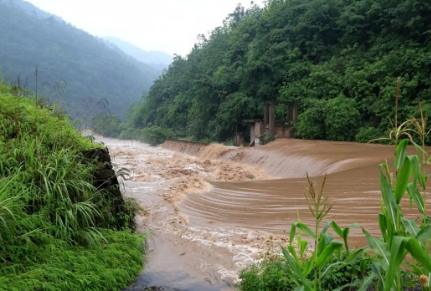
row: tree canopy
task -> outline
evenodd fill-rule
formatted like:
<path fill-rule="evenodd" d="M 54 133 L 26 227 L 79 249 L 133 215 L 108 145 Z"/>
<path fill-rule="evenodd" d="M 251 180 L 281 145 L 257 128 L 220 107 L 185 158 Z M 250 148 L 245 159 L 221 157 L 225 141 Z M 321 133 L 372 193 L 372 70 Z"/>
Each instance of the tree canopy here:
<path fill-rule="evenodd" d="M 269 0 L 264 8 L 254 5 L 247 9 L 239 5 L 224 21 L 224 25 L 213 30 L 208 36 L 200 35 L 190 54 L 185 57 L 176 56 L 170 67 L 152 86 L 147 97 L 132 110 L 133 125 L 137 127 L 154 126 L 169 128 L 198 139 L 209 138 L 222 141 L 233 137 L 237 124 L 242 127 L 241 120 L 251 118 L 263 118 L 263 100 L 297 101 L 300 115 L 296 133 L 298 137 L 346 140 L 364 140 L 373 138 L 387 130 L 389 126 L 389 117 L 393 117 L 397 78 L 401 76 L 401 94 L 399 102 L 399 120 L 418 114 L 418 101 L 422 102 L 425 109 L 431 107 L 431 2 L 418 0 Z M 280 110 L 276 112 L 281 117 L 284 113 Z"/>

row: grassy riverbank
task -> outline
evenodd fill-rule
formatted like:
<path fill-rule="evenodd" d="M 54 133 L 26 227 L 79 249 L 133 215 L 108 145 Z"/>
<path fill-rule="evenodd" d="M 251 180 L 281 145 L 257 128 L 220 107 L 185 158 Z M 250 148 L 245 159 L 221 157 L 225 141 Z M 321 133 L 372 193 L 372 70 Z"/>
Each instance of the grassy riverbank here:
<path fill-rule="evenodd" d="M 117 185 L 106 186 L 107 182 L 97 186 L 96 177 L 98 172 L 105 172 L 106 162 L 96 160 L 88 157 L 90 153 L 101 146 L 77 132 L 68 121 L 68 117 L 54 106 L 45 105 L 17 86 L 7 86 L 0 79 L 0 290 L 120 290 L 132 282 L 142 267 L 144 237 L 135 235 L 131 230 L 133 226 L 134 209 L 122 198 Z"/>

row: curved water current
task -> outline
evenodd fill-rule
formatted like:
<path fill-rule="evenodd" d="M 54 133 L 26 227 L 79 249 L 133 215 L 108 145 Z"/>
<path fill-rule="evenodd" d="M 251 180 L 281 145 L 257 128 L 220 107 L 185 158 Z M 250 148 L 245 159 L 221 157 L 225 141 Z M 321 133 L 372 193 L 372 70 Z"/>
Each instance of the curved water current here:
<path fill-rule="evenodd" d="M 324 195 L 330 197 L 334 205 L 327 220 L 333 220 L 345 227 L 354 223 L 358 223 L 372 234 L 379 236 L 377 216 L 381 211 L 380 203 L 379 164 L 387 160 L 392 165 L 395 150 L 393 146 L 344 142 L 316 141 L 285 139 L 276 141 L 263 147 L 230 151 L 222 155 L 222 159 L 232 160 L 247 164 L 257 165 L 266 170 L 268 174 L 280 178 L 275 180 L 240 182 L 212 182 L 213 189 L 207 193 L 189 194 L 180 206 L 180 210 L 189 215 L 192 221 L 203 221 L 210 220 L 231 225 L 256 229 L 276 233 L 288 232 L 290 224 L 299 218 L 308 225 L 313 226 L 313 220 L 304 196 L 307 181 L 305 177 L 307 173 L 319 185 L 327 173 Z M 359 229 L 350 232 L 351 247 L 365 245 L 365 237 Z M 420 215 L 415 208 L 411 209 L 406 197 L 403 210 L 408 217 L 414 218 Z M 415 153 L 412 147 L 408 152 Z"/>
<path fill-rule="evenodd" d="M 143 273 L 128 290 L 143 290 L 152 286 L 164 286 L 186 290 L 218 291 L 231 290 L 240 270 L 253 262 L 258 262 L 269 250 L 278 253 L 280 244 L 288 244 L 285 232 L 298 217 L 312 227 L 312 220 L 304 196 L 307 174 L 319 183 L 327 173 L 324 193 L 332 199 L 334 206 L 327 219 L 334 220 L 342 226 L 358 223 L 378 237 L 377 215 L 380 211 L 380 192 L 378 164 L 388 160 L 391 165 L 395 148 L 390 146 L 322 141 L 278 140 L 265 146 L 254 148 L 225 148 L 220 145 L 209 146 L 207 151 L 197 157 L 189 156 L 159 147 L 153 147 L 137 142 L 115 140 L 97 137 L 107 145 L 118 168 L 124 167 L 130 169 L 130 179 L 124 183 L 125 196 L 135 197 L 145 210 L 137 221 L 141 229 L 151 231 L 148 259 Z M 351 231 L 351 247 L 364 245 L 365 241 L 361 231 Z M 407 200 L 403 208 L 409 217 L 418 217 L 417 211 L 410 209 Z M 194 149 L 193 153 L 201 152 Z"/>

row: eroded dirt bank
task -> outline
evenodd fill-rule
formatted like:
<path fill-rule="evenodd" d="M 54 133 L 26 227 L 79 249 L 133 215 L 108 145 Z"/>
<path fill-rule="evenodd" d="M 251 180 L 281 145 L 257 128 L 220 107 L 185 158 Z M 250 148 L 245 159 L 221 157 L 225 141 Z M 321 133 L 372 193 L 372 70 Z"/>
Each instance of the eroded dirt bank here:
<path fill-rule="evenodd" d="M 247 265 L 260 260 L 272 246 L 278 251 L 278 245 L 286 242 L 284 236 L 247 228 L 218 223 L 212 220 L 203 220 L 191 223 L 188 217 L 178 210 L 178 205 L 185 196 L 209 192 L 213 186 L 207 181 L 262 181 L 271 178 L 262 170 L 256 167 L 238 164 L 226 161 L 211 159 L 211 151 L 203 154 L 200 158 L 188 156 L 157 147 L 153 147 L 137 142 L 103 138 L 96 136 L 98 140 L 103 141 L 110 151 L 115 167 L 120 170 L 127 167 L 130 177 L 124 183 L 126 196 L 134 197 L 145 209 L 138 221 L 140 228 L 152 232 L 149 241 L 149 254 L 144 273 L 138 279 L 128 290 L 145 290 L 146 287 L 161 286 L 190 290 L 233 290 L 233 285 L 238 276 L 238 272 Z"/>

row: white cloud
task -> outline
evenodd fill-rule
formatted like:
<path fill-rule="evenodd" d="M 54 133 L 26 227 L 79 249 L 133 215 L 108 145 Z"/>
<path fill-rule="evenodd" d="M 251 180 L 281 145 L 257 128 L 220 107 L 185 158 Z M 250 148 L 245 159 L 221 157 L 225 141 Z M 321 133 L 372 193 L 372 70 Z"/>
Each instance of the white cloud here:
<path fill-rule="evenodd" d="M 146 50 L 159 50 L 173 55 L 175 53 L 183 55 L 187 54 L 196 41 L 197 35 L 202 33 L 206 34 L 216 27 L 220 26 L 229 13 L 233 12 L 237 4 L 241 2 L 244 7 L 249 7 L 251 0 L 218 0 L 214 1 L 204 0 L 124 0 L 120 1 L 106 0 L 26 0 L 46 11 L 58 15 L 75 26 L 98 36 L 114 36 L 130 42 Z M 253 2 L 261 5 L 263 0 Z"/>

